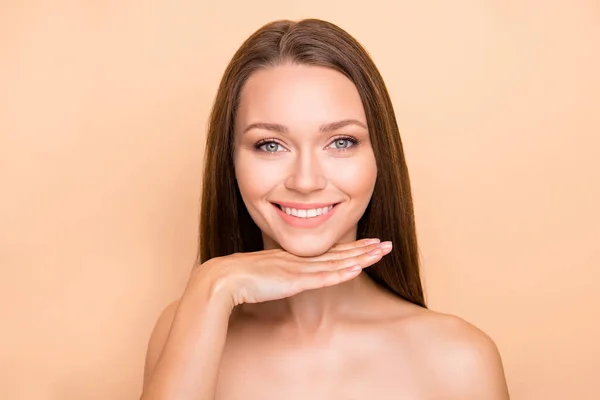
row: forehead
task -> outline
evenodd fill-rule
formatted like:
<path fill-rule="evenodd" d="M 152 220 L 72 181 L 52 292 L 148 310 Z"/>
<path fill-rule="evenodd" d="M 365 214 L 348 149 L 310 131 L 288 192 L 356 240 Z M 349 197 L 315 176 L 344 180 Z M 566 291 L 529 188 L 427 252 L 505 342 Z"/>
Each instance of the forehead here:
<path fill-rule="evenodd" d="M 325 123 L 346 119 L 356 119 L 366 124 L 366 119 L 359 93 L 355 85 L 345 76 L 341 73 L 332 69 L 323 67 L 292 64 L 286 64 L 262 69 L 252 74 L 243 87 L 240 98 L 240 103 L 236 119 L 236 125 L 241 129 L 249 124 L 259 122 L 278 123 L 294 129 L 310 129 Z"/>

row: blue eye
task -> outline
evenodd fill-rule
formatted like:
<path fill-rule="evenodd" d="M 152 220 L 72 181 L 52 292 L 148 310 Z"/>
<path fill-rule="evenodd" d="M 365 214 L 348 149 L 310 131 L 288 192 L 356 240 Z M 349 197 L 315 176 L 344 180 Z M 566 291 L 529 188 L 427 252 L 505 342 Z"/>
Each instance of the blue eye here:
<path fill-rule="evenodd" d="M 284 148 L 280 144 L 274 141 L 262 141 L 264 142 L 260 142 L 255 146 L 258 150 L 269 153 L 273 153 L 281 151 Z"/>
<path fill-rule="evenodd" d="M 344 150 L 357 144 L 359 142 L 358 141 L 352 138 L 338 138 L 332 142 L 330 146 L 337 150 Z"/>

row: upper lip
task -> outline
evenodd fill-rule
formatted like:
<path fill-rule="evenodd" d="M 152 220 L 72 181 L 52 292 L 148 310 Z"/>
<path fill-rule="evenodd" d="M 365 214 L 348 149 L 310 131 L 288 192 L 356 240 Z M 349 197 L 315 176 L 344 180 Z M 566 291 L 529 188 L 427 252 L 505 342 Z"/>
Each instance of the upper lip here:
<path fill-rule="evenodd" d="M 305 209 L 314 209 L 327 207 L 335 205 L 340 202 L 307 203 L 293 202 L 283 202 L 273 201 L 272 203 L 280 206 L 284 208 Z"/>

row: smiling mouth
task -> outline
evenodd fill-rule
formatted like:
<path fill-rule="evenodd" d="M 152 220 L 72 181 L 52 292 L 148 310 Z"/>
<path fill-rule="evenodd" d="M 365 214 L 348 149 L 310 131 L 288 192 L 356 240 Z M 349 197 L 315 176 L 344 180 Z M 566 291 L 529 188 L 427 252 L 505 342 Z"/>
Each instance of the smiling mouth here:
<path fill-rule="evenodd" d="M 317 217 L 323 215 L 327 214 L 335 207 L 341 203 L 334 203 L 328 206 L 313 208 L 299 208 L 285 207 L 281 205 L 276 203 L 271 203 L 278 208 L 287 215 L 301 219 L 308 219 Z"/>

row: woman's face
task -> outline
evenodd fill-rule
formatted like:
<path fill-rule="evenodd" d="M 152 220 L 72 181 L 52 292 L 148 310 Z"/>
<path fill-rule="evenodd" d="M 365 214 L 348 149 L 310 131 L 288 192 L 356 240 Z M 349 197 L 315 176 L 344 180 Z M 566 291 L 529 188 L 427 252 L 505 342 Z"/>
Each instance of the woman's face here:
<path fill-rule="evenodd" d="M 314 256 L 324 253 L 335 244 L 355 240 L 357 224 L 369 203 L 375 184 L 377 172 L 376 164 L 368 133 L 365 114 L 359 94 L 353 83 L 341 73 L 324 67 L 286 64 L 259 70 L 248 79 L 242 91 L 235 126 L 235 154 L 234 159 L 237 182 L 245 205 L 253 219 L 262 232 L 265 249 L 280 247 L 299 256 Z"/>

